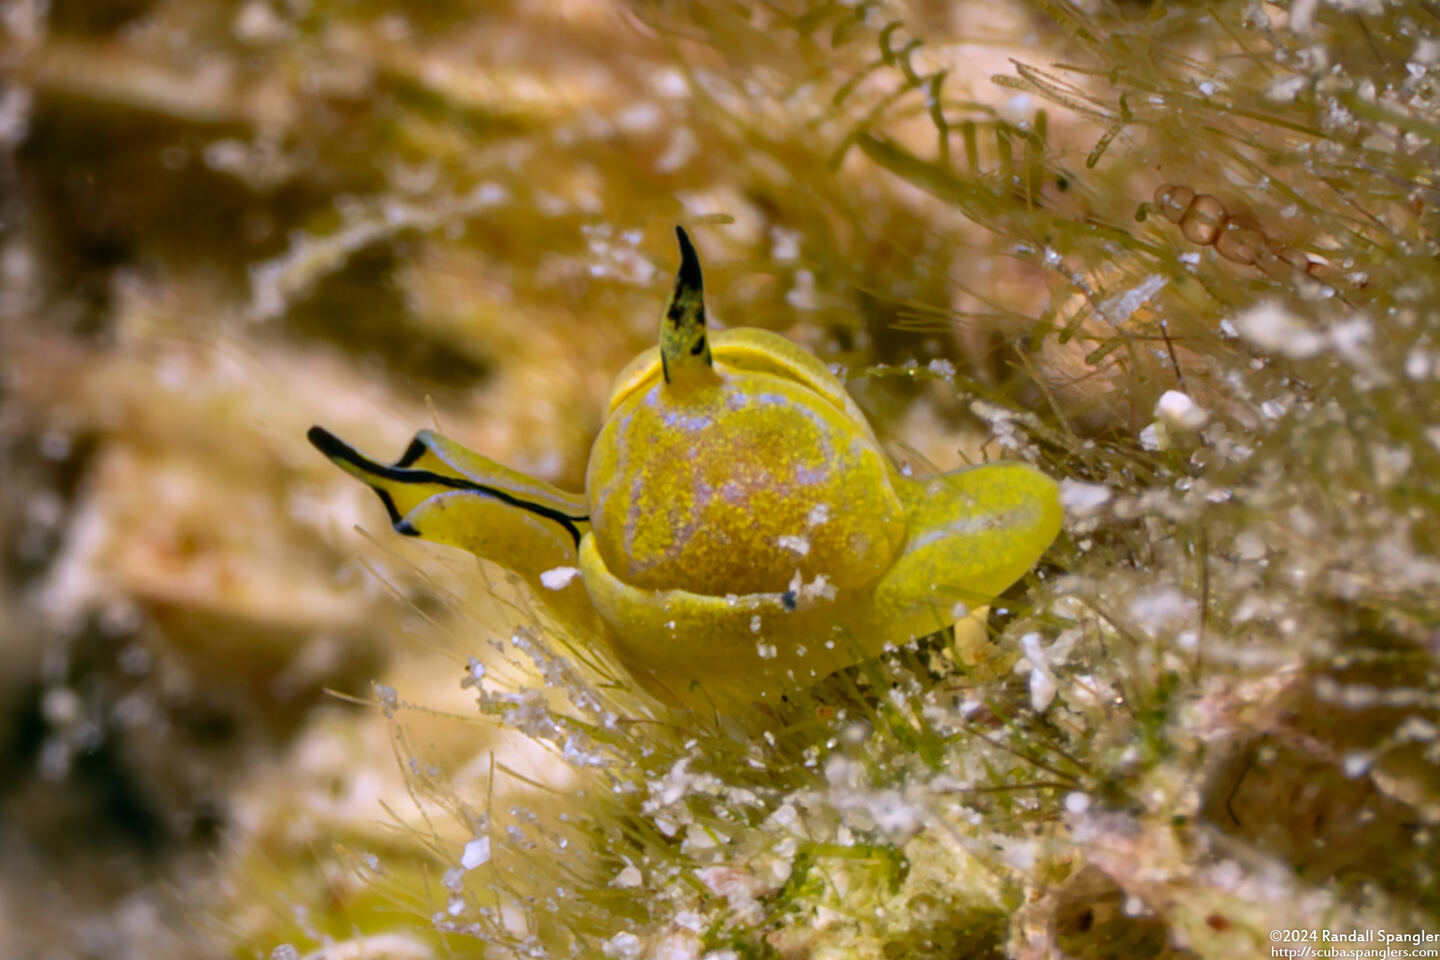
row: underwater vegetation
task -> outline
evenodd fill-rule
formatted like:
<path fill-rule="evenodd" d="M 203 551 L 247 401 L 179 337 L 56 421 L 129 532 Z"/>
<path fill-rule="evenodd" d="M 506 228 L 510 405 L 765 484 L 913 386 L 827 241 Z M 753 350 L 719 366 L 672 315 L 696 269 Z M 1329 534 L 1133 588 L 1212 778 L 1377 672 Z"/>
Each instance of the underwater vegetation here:
<path fill-rule="evenodd" d="M 0 955 L 103 957 L 1271 957 L 1273 931 L 1440 931 L 1440 334 L 1440 12 L 1429 2 L 1013 3 L 436 2 L 419 9 L 319 0 L 8 0 L 0 5 L 0 545 Z M 902 477 L 924 478 L 984 461 L 1018 461 L 1058 481 L 1066 520 L 1055 544 L 969 628 L 901 643 L 745 711 L 678 706 L 634 683 L 583 622 L 553 616 L 539 587 L 460 552 L 391 535 L 383 509 L 303 441 L 317 421 L 368 451 L 398 451 L 422 427 L 559 489 L 581 489 L 613 375 L 650 345 L 675 269 L 674 224 L 695 238 L 711 322 L 781 334 L 838 378 Z"/>

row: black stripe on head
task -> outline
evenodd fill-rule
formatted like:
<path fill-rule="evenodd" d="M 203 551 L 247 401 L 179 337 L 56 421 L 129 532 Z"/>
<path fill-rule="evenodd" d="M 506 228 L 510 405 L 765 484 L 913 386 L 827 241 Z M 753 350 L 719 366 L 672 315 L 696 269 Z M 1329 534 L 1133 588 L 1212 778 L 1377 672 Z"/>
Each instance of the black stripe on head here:
<path fill-rule="evenodd" d="M 397 463 L 389 466 L 370 460 L 332 434 L 317 425 L 307 430 L 307 438 L 326 458 L 347 463 L 374 477 L 400 484 L 428 484 L 466 491 L 493 498 L 559 524 L 569 533 L 578 549 L 581 538 L 577 523 L 588 522 L 588 515 L 573 517 L 558 510 L 525 500 L 505 491 L 463 478 L 446 476 L 427 470 L 410 469 L 405 465 L 413 462 L 428 449 L 417 436 Z M 371 484 L 388 513 L 394 530 L 404 535 L 419 536 L 419 532 L 399 514 L 388 492 Z"/>

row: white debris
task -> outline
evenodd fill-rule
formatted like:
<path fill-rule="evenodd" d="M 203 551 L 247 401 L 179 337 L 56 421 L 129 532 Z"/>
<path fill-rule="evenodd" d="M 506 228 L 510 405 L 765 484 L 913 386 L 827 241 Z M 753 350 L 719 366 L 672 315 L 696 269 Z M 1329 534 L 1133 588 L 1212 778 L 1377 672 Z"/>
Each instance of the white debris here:
<path fill-rule="evenodd" d="M 807 526 L 811 528 L 817 527 L 827 522 L 830 518 L 830 509 L 827 504 L 821 503 L 812 507 L 807 517 Z"/>
<path fill-rule="evenodd" d="M 633 865 L 628 865 L 616 875 L 610 883 L 610 886 L 622 889 L 639 888 L 643 882 L 643 877 L 639 868 Z"/>
<path fill-rule="evenodd" d="M 603 947 L 604 956 L 618 960 L 636 960 L 641 954 L 641 942 L 635 934 L 628 932 L 621 932 L 613 936 Z"/>
<path fill-rule="evenodd" d="M 688 851 L 699 851 L 715 849 L 718 845 L 717 837 L 713 832 L 701 823 L 690 823 L 686 828 L 686 833 L 682 848 Z"/>
<path fill-rule="evenodd" d="M 1405 363 L 1405 373 L 1412 380 L 1421 381 L 1428 378 L 1432 368 L 1433 362 L 1429 354 L 1417 346 L 1407 356 Z"/>
<path fill-rule="evenodd" d="M 779 262 L 787 262 L 799 259 L 802 235 L 799 231 L 776 225 L 771 228 L 770 232 L 772 260 Z"/>
<path fill-rule="evenodd" d="M 1155 408 L 1155 415 L 1173 426 L 1186 430 L 1196 430 L 1202 427 L 1208 422 L 1209 416 L 1207 411 L 1198 405 L 1185 393 L 1174 390 L 1167 390 L 1158 401 Z"/>
<path fill-rule="evenodd" d="M 460 862 L 462 867 L 466 870 L 472 870 L 490 861 L 491 851 L 490 837 L 486 836 L 473 838 L 465 845 Z"/>
<path fill-rule="evenodd" d="M 1040 645 L 1041 636 L 1037 633 L 1028 633 L 1021 637 L 1022 650 L 1030 667 L 1029 680 L 1032 708 L 1038 713 L 1043 713 L 1052 703 L 1058 690 L 1058 684 L 1048 664 L 1046 653 Z"/>
<path fill-rule="evenodd" d="M 273 10 L 265 3 L 260 0 L 251 0 L 243 5 L 235 17 L 232 26 L 235 37 L 243 43 L 254 44 L 270 44 L 285 40 L 290 34 L 289 25 Z"/>
<path fill-rule="evenodd" d="M 1342 768 L 1344 773 L 1348 778 L 1357 779 L 1368 772 L 1374 760 L 1373 755 L 1362 751 L 1355 751 L 1346 755 L 1342 761 Z"/>
<path fill-rule="evenodd" d="M 1314 330 L 1301 318 L 1276 301 L 1264 301 L 1236 316 L 1235 325 L 1241 336 L 1263 350 L 1296 359 L 1313 357 L 1324 349 L 1327 338 Z"/>
<path fill-rule="evenodd" d="M 814 599 L 833 600 L 837 595 L 837 591 L 824 574 L 817 574 L 814 580 L 808 583 L 804 581 L 802 574 L 797 570 L 788 585 L 787 592 L 793 596 L 797 604 Z"/>
<path fill-rule="evenodd" d="M 581 572 L 578 568 L 571 566 L 563 566 L 544 571 L 539 575 L 542 585 L 547 589 L 556 591 L 561 590 L 568 586 Z"/>
<path fill-rule="evenodd" d="M 801 269 L 794 273 L 794 284 L 785 297 L 787 304 L 797 310 L 818 310 L 822 305 L 819 296 L 814 274 L 811 270 Z"/>
<path fill-rule="evenodd" d="M 788 535 L 781 535 L 778 539 L 778 543 L 781 548 L 792 552 L 799 556 L 804 556 L 809 553 L 811 544 L 809 540 L 804 536 Z"/>
<path fill-rule="evenodd" d="M 1161 586 L 1140 593 L 1131 601 L 1129 614 L 1153 635 L 1162 632 L 1175 623 L 1189 618 L 1195 611 L 1197 604 L 1174 586 Z"/>
<path fill-rule="evenodd" d="M 924 812 L 917 806 L 907 801 L 898 790 L 884 790 L 877 792 L 868 798 L 867 808 L 877 828 L 883 832 L 905 836 L 911 835 L 920 829 L 924 821 Z"/>
<path fill-rule="evenodd" d="M 1060 488 L 1061 504 L 1066 513 L 1083 516 L 1096 512 L 1113 498 L 1109 488 L 1101 484 L 1090 484 L 1066 478 L 1061 481 Z"/>
<path fill-rule="evenodd" d="M 1098 306 L 1100 314 L 1113 325 L 1120 325 L 1129 319 L 1134 312 L 1161 291 L 1168 283 L 1168 278 L 1157 273 L 1148 277 L 1132 289 L 1101 302 Z"/>
<path fill-rule="evenodd" d="M 1266 98 L 1275 103 L 1288 103 L 1293 101 L 1306 87 L 1310 82 L 1309 76 L 1302 74 L 1285 74 L 1277 77 L 1271 82 L 1265 93 Z"/>
<path fill-rule="evenodd" d="M 478 688 L 486 675 L 487 670 L 486 666 L 474 657 L 469 657 L 467 664 L 467 675 L 461 680 L 461 689 Z"/>
<path fill-rule="evenodd" d="M 1440 728 L 1419 716 L 1410 716 L 1395 730 L 1395 739 L 1400 742 L 1412 741 L 1419 742 L 1431 742 L 1440 737 Z"/>
<path fill-rule="evenodd" d="M 673 172 L 684 166 L 699 153 L 700 145 L 698 139 L 690 128 L 684 125 L 676 125 L 671 132 L 671 137 L 665 151 L 656 161 L 656 170 L 661 173 Z"/>
<path fill-rule="evenodd" d="M 1064 799 L 1064 805 L 1067 812 L 1076 815 L 1085 813 L 1090 807 L 1091 799 L 1088 794 L 1079 791 L 1068 793 Z"/>

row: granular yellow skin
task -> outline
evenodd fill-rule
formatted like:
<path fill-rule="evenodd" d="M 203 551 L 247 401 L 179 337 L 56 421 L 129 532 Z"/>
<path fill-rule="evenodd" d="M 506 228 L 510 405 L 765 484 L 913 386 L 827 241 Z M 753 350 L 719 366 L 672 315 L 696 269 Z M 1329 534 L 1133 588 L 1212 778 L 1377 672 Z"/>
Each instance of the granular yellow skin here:
<path fill-rule="evenodd" d="M 771 374 L 729 369 L 721 362 L 713 381 L 678 390 L 660 380 L 627 398 L 608 419 L 594 445 L 587 475 L 591 523 L 600 553 L 611 573 L 632 586 L 651 589 L 677 588 L 713 595 L 784 591 L 797 572 L 807 581 L 823 574 L 840 588 L 862 587 L 876 582 L 889 566 L 905 537 L 904 509 L 890 483 L 887 460 L 868 435 L 832 407 L 815 403 L 813 393 L 797 382 Z"/>
<path fill-rule="evenodd" d="M 316 426 L 309 437 L 335 464 L 375 488 L 398 531 L 469 550 L 516 572 L 577 636 L 606 642 L 641 686 L 677 706 L 727 709 L 811 683 L 895 644 L 944 629 L 967 615 L 970 628 L 983 631 L 983 607 L 1030 569 L 1057 536 L 1062 521 L 1057 484 L 1035 468 L 1019 463 L 995 463 L 919 480 L 900 475 L 840 382 L 813 355 L 775 334 L 755 329 L 707 330 L 698 257 L 681 231 L 682 266 L 661 327 L 660 345 L 639 356 L 620 374 L 612 390 L 609 416 L 591 450 L 585 495 L 571 494 L 515 472 L 427 430 L 395 464 L 382 466 Z M 542 575 L 569 565 L 582 574 L 555 590 Z"/>

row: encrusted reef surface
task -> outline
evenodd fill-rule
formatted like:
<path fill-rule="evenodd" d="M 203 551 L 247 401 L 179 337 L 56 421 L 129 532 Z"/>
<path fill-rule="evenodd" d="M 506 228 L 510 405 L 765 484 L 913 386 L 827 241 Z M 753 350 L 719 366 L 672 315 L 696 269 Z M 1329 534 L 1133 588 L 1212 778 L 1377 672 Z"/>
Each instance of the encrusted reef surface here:
<path fill-rule="evenodd" d="M 0 14 L 0 957 L 1075 957 L 1267 957 L 1344 938 L 1440 934 L 1440 186 L 1440 10 L 1425 0 L 948 3 L 458 0 L 406 5 L 322 0 L 2 0 Z M 918 474 L 1000 456 L 1029 460 L 1062 482 L 1067 527 L 1040 566 L 996 603 L 985 639 L 937 636 L 740 716 L 680 716 L 632 689 L 497 570 L 389 533 L 380 507 L 303 443 L 312 421 L 385 452 L 430 424 L 512 466 L 578 489 L 611 376 L 649 343 L 669 284 L 676 222 L 697 237 L 714 319 L 783 331 L 838 370 L 897 458 Z"/>

